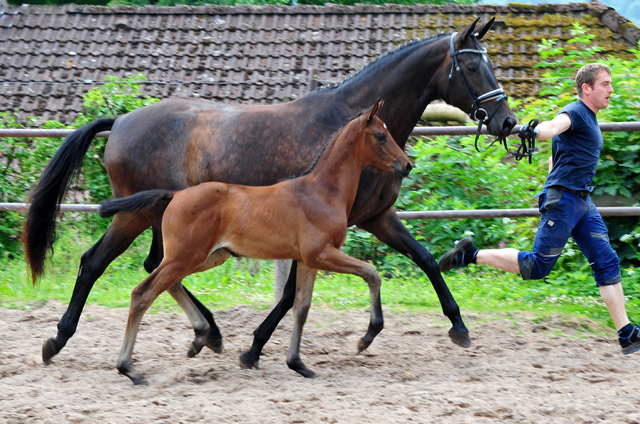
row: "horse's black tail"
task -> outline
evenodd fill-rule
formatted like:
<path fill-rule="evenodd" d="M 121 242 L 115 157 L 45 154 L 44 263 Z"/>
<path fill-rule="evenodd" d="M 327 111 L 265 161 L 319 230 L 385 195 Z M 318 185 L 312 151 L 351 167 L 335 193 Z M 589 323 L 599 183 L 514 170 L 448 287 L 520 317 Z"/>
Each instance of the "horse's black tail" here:
<path fill-rule="evenodd" d="M 22 238 L 25 249 L 26 258 L 30 268 L 34 284 L 44 271 L 44 264 L 48 250 L 53 251 L 53 245 L 56 235 L 56 220 L 59 213 L 59 205 L 63 200 L 70 181 L 79 171 L 84 157 L 95 135 L 100 132 L 110 130 L 117 118 L 101 118 L 86 125 L 75 131 L 66 138 L 49 163 L 29 197 L 30 206 L 25 223 Z"/>
<path fill-rule="evenodd" d="M 127 197 L 104 201 L 100 203 L 99 210 L 100 217 L 110 217 L 118 213 L 125 212 L 135 212 L 147 210 L 153 207 L 160 202 L 169 202 L 173 197 L 175 192 L 161 189 L 157 189 L 140 192 Z"/>

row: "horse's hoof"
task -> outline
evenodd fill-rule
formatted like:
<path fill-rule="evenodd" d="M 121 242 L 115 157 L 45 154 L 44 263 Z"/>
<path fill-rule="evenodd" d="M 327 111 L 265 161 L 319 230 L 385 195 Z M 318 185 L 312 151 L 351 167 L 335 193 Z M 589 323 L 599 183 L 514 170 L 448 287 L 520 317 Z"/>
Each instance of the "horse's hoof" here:
<path fill-rule="evenodd" d="M 219 354 L 223 352 L 223 339 L 221 338 L 208 338 L 206 345 L 208 348 Z"/>
<path fill-rule="evenodd" d="M 246 351 L 241 354 L 239 358 L 239 364 L 241 368 L 246 369 L 259 369 L 259 359 L 260 358 L 256 359 L 250 356 L 248 351 Z"/>
<path fill-rule="evenodd" d="M 49 338 L 43 343 L 42 350 L 42 356 L 43 362 L 47 365 L 51 364 L 51 358 L 56 355 L 60 351 L 55 348 L 55 338 Z"/>
<path fill-rule="evenodd" d="M 472 343 L 468 332 L 462 332 L 452 329 L 450 329 L 448 333 L 450 338 L 452 342 L 464 348 L 468 348 L 472 346 Z"/>
<path fill-rule="evenodd" d="M 367 342 L 362 339 L 360 339 L 357 345 L 358 353 L 360 353 L 365 350 L 370 346 L 371 342 L 372 341 Z"/>

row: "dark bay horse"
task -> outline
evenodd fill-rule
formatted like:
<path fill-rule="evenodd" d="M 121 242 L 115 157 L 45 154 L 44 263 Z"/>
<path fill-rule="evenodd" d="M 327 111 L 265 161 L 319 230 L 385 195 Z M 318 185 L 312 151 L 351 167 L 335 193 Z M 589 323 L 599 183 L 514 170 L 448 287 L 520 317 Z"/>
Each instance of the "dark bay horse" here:
<path fill-rule="evenodd" d="M 126 375 L 136 384 L 147 384 L 146 380 L 133 366 L 131 357 L 142 317 L 153 301 L 167 289 L 189 317 L 197 334 L 191 348 L 196 354 L 206 343 L 210 325 L 187 295 L 180 282 L 188 275 L 218 266 L 232 256 L 266 259 L 293 259 L 315 271 L 322 270 L 358 275 L 367 282 L 371 296 L 371 318 L 368 330 L 360 342 L 366 349 L 383 327 L 383 321 L 380 297 L 381 278 L 372 265 L 344 254 L 339 250 L 346 239 L 349 215 L 356 196 L 360 175 L 365 166 L 373 166 L 400 179 L 409 174 L 412 166 L 406 155 L 393 139 L 383 122 L 376 116 L 383 102 L 379 101 L 365 113 L 349 122 L 331 141 L 311 170 L 303 176 L 268 186 L 257 187 L 208 182 L 176 192 L 159 189 L 141 192 L 128 197 L 102 202 L 100 209 L 101 216 L 144 211 L 170 200 L 162 219 L 164 258 L 158 267 L 133 290 L 124 341 L 118 361 L 118 371 Z M 286 359 L 289 364 L 302 364 L 299 357 L 300 338 L 310 303 L 313 284 L 297 283 L 298 298 L 294 307 L 295 321 L 290 349 Z"/>
<path fill-rule="evenodd" d="M 79 169 L 92 139 L 98 132 L 111 130 L 104 159 L 115 199 L 150 189 L 180 190 L 209 180 L 246 185 L 269 185 L 303 172 L 330 138 L 348 118 L 360 113 L 380 97 L 386 101 L 379 115 L 402 150 L 425 107 L 434 100 L 443 99 L 485 123 L 490 134 L 505 138 L 515 124 L 515 119 L 495 78 L 491 62 L 480 42 L 492 25 L 493 20 L 476 29 L 477 20 L 458 33 L 440 35 L 410 43 L 380 57 L 340 84 L 318 90 L 289 103 L 273 105 L 226 105 L 196 99 L 172 98 L 139 109 L 120 117 L 99 119 L 77 130 L 65 140 L 46 168 L 31 195 L 31 203 L 23 235 L 26 255 L 34 281 L 43 273 L 46 255 L 53 245 L 59 203 L 63 200 L 70 180 Z M 427 274 L 452 325 L 449 334 L 454 342 L 465 347 L 471 343 L 458 306 L 441 275 L 436 260 L 404 227 L 392 207 L 399 193 L 401 179 L 369 166 L 363 170 L 348 223 L 369 231 L 383 242 L 410 258 Z M 151 226 L 154 238 L 144 267 L 150 272 L 157 267 L 163 256 L 161 225 L 162 207 L 143 212 L 118 214 L 100 240 L 82 256 L 75 287 L 68 309 L 58 324 L 57 336 L 44 342 L 42 359 L 47 362 L 62 349 L 75 332 L 84 305 L 93 285 L 111 262 L 123 252 L 141 232 Z M 221 336 L 209 311 L 187 292 L 212 326 L 207 345 L 217 351 L 221 349 Z M 299 266 L 296 277 L 303 280 L 313 277 Z"/>

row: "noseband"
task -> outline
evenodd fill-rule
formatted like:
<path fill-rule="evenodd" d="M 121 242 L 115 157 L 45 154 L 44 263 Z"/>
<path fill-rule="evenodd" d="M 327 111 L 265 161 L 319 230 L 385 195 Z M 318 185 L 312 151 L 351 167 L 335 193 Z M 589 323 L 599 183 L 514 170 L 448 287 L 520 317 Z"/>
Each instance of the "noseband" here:
<path fill-rule="evenodd" d="M 451 104 L 449 96 L 450 87 L 453 75 L 454 69 L 456 70 L 473 103 L 472 106 L 472 112 L 468 114 L 472 120 L 479 122 L 475 142 L 475 147 L 479 152 L 478 145 L 478 140 L 480 136 L 482 125 L 488 125 L 496 114 L 501 104 L 507 97 L 503 89 L 499 88 L 488 92 L 480 96 L 474 95 L 465 79 L 458 61 L 458 55 L 464 53 L 487 54 L 486 48 L 478 49 L 465 49 L 455 50 L 454 41 L 457 32 L 452 34 L 450 41 L 450 52 L 452 60 L 451 69 L 448 78 L 448 82 L 446 94 L 447 102 Z M 491 114 L 488 114 L 487 110 L 480 105 L 487 101 L 496 100 L 497 104 Z M 504 141 L 506 145 L 506 138 L 495 140 L 498 141 Z"/>

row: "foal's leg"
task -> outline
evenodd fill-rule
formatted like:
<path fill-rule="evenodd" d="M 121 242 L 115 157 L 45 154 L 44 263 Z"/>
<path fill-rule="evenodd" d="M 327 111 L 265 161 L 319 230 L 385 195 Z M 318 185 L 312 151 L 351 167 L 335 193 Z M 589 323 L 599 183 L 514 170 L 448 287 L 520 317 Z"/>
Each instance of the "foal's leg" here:
<path fill-rule="evenodd" d="M 118 214 L 114 218 L 110 226 L 97 243 L 92 246 L 82 257 L 75 285 L 69 305 L 57 326 L 57 337 L 46 339 L 42 347 L 42 360 L 47 364 L 51 362 L 51 358 L 60 352 L 75 332 L 84 306 L 88 296 L 94 284 L 111 262 L 126 250 L 137 236 L 149 226 L 148 220 L 142 214 Z"/>
<path fill-rule="evenodd" d="M 183 310 L 189 319 L 193 326 L 196 337 L 192 343 L 187 353 L 188 357 L 195 357 L 207 343 L 207 336 L 209 333 L 210 327 L 208 322 L 193 303 L 188 295 L 183 285 L 177 282 L 167 290 L 174 299 Z"/>
<path fill-rule="evenodd" d="M 299 261 L 298 267 L 294 308 L 294 320 L 292 333 L 287 358 L 287 364 L 289 368 L 308 378 L 318 377 L 316 373 L 306 367 L 300 358 L 299 351 L 303 327 L 306 321 L 311 303 L 312 294 L 316 275 L 318 270 L 307 267 L 303 262 Z"/>
<path fill-rule="evenodd" d="M 425 248 L 413 237 L 402 223 L 392 208 L 375 218 L 359 224 L 358 227 L 369 231 L 381 241 L 413 260 L 427 275 L 431 282 L 441 303 L 444 315 L 448 317 L 452 323 L 452 327 L 449 331 L 450 338 L 455 344 L 466 348 L 471 346 L 471 340 L 469 336 L 469 332 L 462 319 L 459 307 L 447 286 L 438 268 L 438 264 L 429 251 Z"/>
<path fill-rule="evenodd" d="M 205 345 L 213 350 L 217 353 L 221 353 L 223 348 L 222 337 L 213 319 L 213 314 L 205 308 L 200 303 L 186 288 L 183 284 L 176 284 L 168 290 L 185 312 L 193 325 L 196 338 L 187 352 L 188 357 L 193 357 L 198 354 Z M 210 254 L 204 262 L 194 269 L 191 273 L 200 272 L 207 270 L 220 265 L 226 261 L 231 255 L 226 249 L 221 249 Z M 202 320 L 206 320 L 206 339 L 202 340 L 204 328 Z M 214 328 L 209 327 L 213 324 Z M 179 297 L 174 296 L 176 293 Z"/>
<path fill-rule="evenodd" d="M 190 298 L 193 303 L 204 317 L 208 321 L 210 328 L 205 345 L 217 353 L 222 353 L 223 347 L 222 336 L 216 324 L 212 313 L 183 285 L 183 289 Z M 145 270 L 150 273 L 159 266 L 164 256 L 163 249 L 162 233 L 159 227 L 160 223 L 152 226 L 152 242 L 149 254 L 144 263 Z M 188 355 L 192 354 L 190 349 Z"/>
<path fill-rule="evenodd" d="M 289 310 L 293 307 L 295 298 L 296 288 L 297 261 L 280 261 L 283 262 L 292 262 L 288 278 L 281 294 L 282 295 L 277 304 L 267 317 L 258 327 L 254 332 L 254 337 L 252 345 L 249 351 L 246 351 L 241 354 L 239 359 L 241 368 L 258 368 L 259 359 L 263 348 L 266 343 L 270 338 L 279 323 Z"/>
<path fill-rule="evenodd" d="M 118 371 L 131 379 L 134 384 L 143 385 L 149 385 L 146 380 L 133 366 L 131 358 L 140 324 L 144 314 L 154 301 L 162 292 L 181 280 L 188 274 L 182 267 L 175 263 L 167 264 L 163 263 L 132 291 L 129 314 L 123 344 L 118 358 L 117 367 Z"/>
<path fill-rule="evenodd" d="M 359 276 L 365 280 L 369 287 L 371 304 L 371 317 L 367 332 L 358 343 L 358 352 L 361 352 L 367 348 L 378 334 L 382 331 L 384 324 L 380 295 L 381 279 L 375 268 L 371 265 L 365 262 L 346 255 L 337 248 L 332 247 L 326 249 L 314 259 L 311 265 L 318 268 L 326 271 L 342 273 L 347 273 Z"/>
<path fill-rule="evenodd" d="M 274 291 L 276 303 L 280 301 L 283 295 L 285 288 L 285 284 L 288 280 L 293 260 L 274 260 L 275 267 L 274 272 L 274 277 L 275 281 L 274 286 Z"/>

